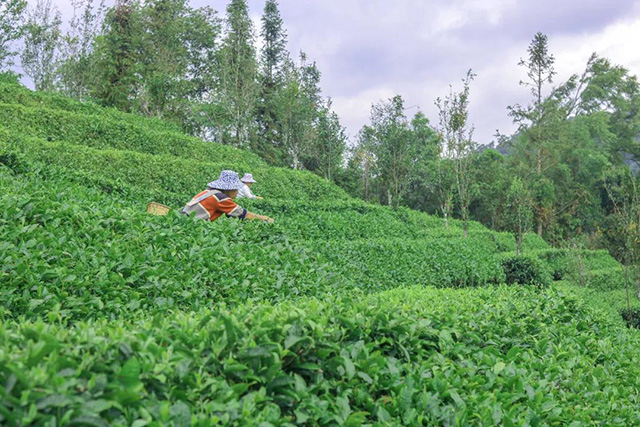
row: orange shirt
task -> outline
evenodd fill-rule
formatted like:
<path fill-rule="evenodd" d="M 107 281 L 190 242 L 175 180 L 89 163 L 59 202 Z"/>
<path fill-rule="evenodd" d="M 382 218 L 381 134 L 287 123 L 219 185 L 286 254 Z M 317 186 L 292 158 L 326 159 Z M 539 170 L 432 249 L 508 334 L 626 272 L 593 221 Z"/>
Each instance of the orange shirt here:
<path fill-rule="evenodd" d="M 196 213 L 196 218 L 214 221 L 223 214 L 229 217 L 244 219 L 246 215 L 247 211 L 238 205 L 228 195 L 216 190 L 206 190 L 199 193 L 183 208 L 182 212 L 187 215 L 191 214 L 192 212 Z"/>

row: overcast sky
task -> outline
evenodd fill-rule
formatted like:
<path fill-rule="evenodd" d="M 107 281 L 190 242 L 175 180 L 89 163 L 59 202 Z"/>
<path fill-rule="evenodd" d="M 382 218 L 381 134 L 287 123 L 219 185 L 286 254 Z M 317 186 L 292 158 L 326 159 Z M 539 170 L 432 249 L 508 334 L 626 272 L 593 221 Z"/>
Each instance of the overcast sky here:
<path fill-rule="evenodd" d="M 436 118 L 435 97 L 447 95 L 449 83 L 459 90 L 461 81 L 469 67 L 478 75 L 471 88 L 470 117 L 476 128 L 476 139 L 482 144 L 491 142 L 497 128 L 502 133 L 511 133 L 514 129 L 506 110 L 507 105 L 528 102 L 529 92 L 517 83 L 526 77 L 526 71 L 517 65 L 534 34 L 539 30 L 548 35 L 550 50 L 556 58 L 557 83 L 582 70 L 590 54 L 594 52 L 630 69 L 633 74 L 640 75 L 640 0 L 279 0 L 280 9 L 288 35 L 289 49 L 294 56 L 302 49 L 321 69 L 323 94 L 333 99 L 334 107 L 352 137 L 369 119 L 371 104 L 398 94 L 405 98 L 409 116 L 420 108 L 435 124 Z M 223 16 L 227 0 L 190 0 L 193 6 L 211 6 Z M 265 1 L 249 0 L 250 13 L 258 25 Z M 70 0 L 53 0 L 67 17 L 71 12 Z"/>

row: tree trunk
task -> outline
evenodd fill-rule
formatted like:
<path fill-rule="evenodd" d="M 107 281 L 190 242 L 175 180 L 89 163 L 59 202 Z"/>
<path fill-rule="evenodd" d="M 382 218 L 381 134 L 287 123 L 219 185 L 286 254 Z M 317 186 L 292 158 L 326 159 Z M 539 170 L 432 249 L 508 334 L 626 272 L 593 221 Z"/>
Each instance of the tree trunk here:
<path fill-rule="evenodd" d="M 463 209 L 463 234 L 466 239 L 468 236 L 468 213 L 466 208 L 464 206 Z"/>
<path fill-rule="evenodd" d="M 629 266 L 624 264 L 625 280 L 626 299 L 627 305 L 627 310 L 630 311 L 630 306 L 629 287 Z"/>

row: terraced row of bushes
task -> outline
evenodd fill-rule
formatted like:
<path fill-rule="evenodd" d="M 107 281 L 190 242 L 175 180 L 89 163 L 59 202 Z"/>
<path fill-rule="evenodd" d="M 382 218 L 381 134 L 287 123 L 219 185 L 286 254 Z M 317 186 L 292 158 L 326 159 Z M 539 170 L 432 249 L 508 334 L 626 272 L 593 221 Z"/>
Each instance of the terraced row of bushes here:
<path fill-rule="evenodd" d="M 252 171 L 261 184 L 261 193 L 270 198 L 288 198 L 296 200 L 348 199 L 347 194 L 328 182 L 313 174 L 279 168 L 257 168 L 222 159 L 217 163 L 186 159 L 168 155 L 152 155 L 130 151 L 114 150 L 100 150 L 84 146 L 60 142 L 49 142 L 41 139 L 23 136 L 15 136 L 5 130 L 0 130 L 0 151 L 10 151 L 22 154 L 27 163 L 31 158 L 49 165 L 73 169 L 91 175 L 96 179 L 101 178 L 118 181 L 135 186 L 144 187 L 151 191 L 166 191 L 181 194 L 188 199 L 203 189 L 207 183 L 217 178 L 221 169 L 233 169 L 241 172 Z"/>
<path fill-rule="evenodd" d="M 574 273 L 574 252 L 552 249 L 534 234 L 525 238 L 525 256 L 515 257 L 514 237 L 473 224 L 467 239 L 456 220 L 446 229 L 441 219 L 405 209 L 394 210 L 350 199 L 340 190 L 312 174 L 253 165 L 231 154 L 226 163 L 193 155 L 201 150 L 232 150 L 175 137 L 171 126 L 0 83 L 0 105 L 6 119 L 0 122 L 0 415 L 0 425 L 176 425 L 570 425 L 638 425 L 639 336 L 624 329 L 619 320 L 551 288 L 538 286 L 480 286 L 504 282 L 540 285 Z M 271 225 L 222 219 L 212 223 L 190 220 L 175 211 L 217 174 L 221 168 L 251 170 L 261 180 L 256 190 L 268 199 L 242 203 L 277 220 Z M 591 275 L 620 268 L 607 254 L 579 252 Z M 176 208 L 166 218 L 147 215 L 143 208 L 152 199 Z M 170 141 L 185 141 L 184 147 L 174 147 Z"/>
<path fill-rule="evenodd" d="M 0 258 L 3 262 L 1 294 L 5 316 L 58 317 L 70 320 L 118 316 L 139 310 L 150 312 L 164 310 L 168 307 L 195 309 L 214 306 L 222 300 L 235 304 L 249 300 L 280 301 L 302 296 L 327 295 L 354 290 L 369 292 L 410 285 L 471 286 L 502 282 L 502 270 L 496 256 L 496 246 L 488 233 L 476 239 L 430 237 L 426 234 L 420 239 L 395 238 L 373 239 L 319 239 L 303 238 L 288 229 L 296 223 L 269 226 L 225 220 L 208 223 L 190 220 L 175 212 L 166 217 L 149 216 L 134 205 L 117 203 L 111 196 L 90 188 L 75 187 L 62 180 L 41 181 L 29 174 L 16 176 L 5 171 L 0 173 L 0 182 L 5 191 L 0 197 Z"/>
<path fill-rule="evenodd" d="M 308 178 L 306 185 L 296 185 L 294 190 L 289 191 L 271 184 L 273 178 L 279 176 L 277 171 L 269 170 L 263 185 L 278 194 L 286 193 L 292 196 L 296 202 L 274 199 L 247 202 L 247 207 L 254 208 L 277 218 L 279 231 L 290 239 L 302 240 L 371 239 L 385 234 L 388 246 L 403 247 L 404 241 L 414 239 L 430 239 L 429 248 L 438 248 L 437 241 L 462 242 L 459 224 L 455 223 L 448 229 L 442 227 L 442 220 L 405 209 L 396 212 L 387 208 L 349 200 L 343 192 L 336 198 L 330 197 L 336 194 L 330 184 L 308 174 L 298 173 Z M 26 160 L 28 152 L 37 152 L 48 170 L 52 165 L 64 178 L 67 174 L 89 176 L 93 183 L 103 187 L 108 181 L 122 183 L 136 193 L 134 197 L 144 194 L 151 196 L 148 200 L 164 200 L 163 195 L 170 197 L 174 205 L 185 202 L 195 190 L 190 193 L 183 192 L 185 187 L 194 187 L 205 180 L 207 175 L 201 172 L 183 173 L 164 173 L 167 167 L 173 170 L 184 170 L 169 162 L 176 162 L 181 166 L 189 163 L 204 170 L 216 170 L 219 166 L 171 157 L 110 150 L 105 151 L 61 143 L 53 143 L 24 137 L 20 143 L 5 143 L 5 150 L 17 153 L 18 161 L 32 164 L 24 169 L 32 168 L 39 163 Z M 477 223 L 472 223 L 470 241 L 465 244 L 474 248 L 459 252 L 467 254 L 469 261 L 455 274 L 450 272 L 435 275 L 441 282 L 452 285 L 499 282 L 503 276 L 495 272 L 495 254 L 515 249 L 514 237 L 506 233 L 489 232 Z M 572 271 L 575 277 L 576 266 L 569 262 L 569 252 L 544 249 L 549 246 L 534 234 L 526 235 L 524 246 L 527 251 L 537 250 L 539 258 L 550 267 L 550 272 L 557 281 Z M 605 254 L 590 254 L 591 258 L 608 257 L 605 269 L 589 264 L 585 270 L 590 284 L 615 288 L 622 284 L 621 270 L 616 262 Z M 372 242 L 363 242 L 360 250 L 380 255 L 385 249 Z M 320 246 L 320 253 L 327 252 L 331 255 L 346 253 L 344 257 L 332 258 L 342 260 L 355 252 L 348 250 L 341 252 Z M 414 273 L 417 283 L 427 283 L 434 278 L 424 269 L 420 274 Z M 328 200 L 310 201 L 316 199 L 308 188 L 326 192 Z M 364 274 L 369 281 L 388 278 L 388 273 Z M 494 261 L 484 272 L 477 259 L 490 259 Z M 490 247 L 475 248 L 475 242 L 490 240 L 495 244 Z M 427 258 L 427 250 L 415 252 L 422 266 Z M 395 261 L 395 270 L 401 270 L 404 263 Z M 367 271 L 366 268 L 351 268 L 350 271 Z M 536 282 L 549 283 L 544 276 Z M 282 187 L 286 180 L 275 179 Z M 427 247 L 426 242 L 420 242 L 419 247 Z M 325 183 L 319 190 L 316 182 Z M 143 210 L 144 204 L 139 202 L 138 209 Z M 292 171 L 279 170 L 286 175 Z M 177 192 L 182 190 L 184 197 Z"/>
<path fill-rule="evenodd" d="M 107 115 L 88 115 L 40 107 L 25 107 L 20 105 L 0 103 L 0 120 L 2 127 L 12 135 L 27 135 L 50 141 L 61 141 L 101 149 L 125 150 L 151 154 L 170 155 L 195 160 L 245 165 L 248 168 L 266 167 L 265 163 L 256 154 L 238 150 L 230 146 L 211 143 L 207 144 L 195 138 L 187 136 L 174 130 L 156 129 L 138 125 L 138 120 L 124 120 L 118 115 L 111 117 Z"/>
<path fill-rule="evenodd" d="M 99 115 L 115 117 L 123 121 L 128 121 L 139 124 L 141 126 L 174 131 L 179 131 L 179 128 L 174 125 L 161 120 L 152 119 L 130 114 L 124 113 L 114 108 L 105 108 L 91 102 L 84 102 L 63 96 L 54 92 L 41 92 L 33 91 L 21 85 L 18 79 L 13 76 L 4 73 L 0 73 L 0 103 L 18 105 L 29 107 L 44 108 L 90 115 Z"/>
<path fill-rule="evenodd" d="M 236 167 L 232 164 L 213 164 L 182 159 L 171 156 L 156 156 L 118 150 L 99 150 L 58 142 L 49 142 L 29 137 L 12 137 L 0 130 L 0 161 L 17 172 L 38 171 L 43 176 L 60 177 L 132 200 L 137 200 L 140 210 L 150 201 L 163 202 L 178 209 L 222 169 Z M 288 230 L 288 236 L 302 239 L 363 238 L 387 235 L 400 238 L 439 237 L 444 239 L 462 236 L 460 221 L 450 220 L 452 227 L 445 229 L 441 219 L 404 208 L 397 211 L 348 198 L 345 192 L 311 174 L 275 168 L 251 169 L 260 180 L 257 191 L 267 199 L 260 201 L 242 200 L 244 205 L 264 212 L 279 219 Z M 487 236 L 496 242 L 498 252 L 515 250 L 515 239 L 508 233 L 492 233 L 478 223 L 470 222 L 470 228 L 472 235 Z M 549 247 L 547 243 L 533 233 L 525 237 L 524 247 L 531 250 Z"/>

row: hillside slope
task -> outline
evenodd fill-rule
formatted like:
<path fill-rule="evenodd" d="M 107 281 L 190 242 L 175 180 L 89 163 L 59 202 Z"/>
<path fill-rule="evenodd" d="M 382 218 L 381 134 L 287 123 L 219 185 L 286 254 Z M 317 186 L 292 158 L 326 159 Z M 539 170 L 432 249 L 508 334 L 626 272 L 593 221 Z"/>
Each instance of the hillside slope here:
<path fill-rule="evenodd" d="M 184 136 L 172 126 L 0 82 L 0 332 L 0 423 L 11 425 L 44 424 L 55 418 L 59 424 L 175 425 L 256 424 L 284 425 L 439 424 L 515 425 L 580 421 L 584 423 L 632 424 L 637 422 L 638 335 L 623 328 L 614 316 L 555 289 L 501 286 L 507 277 L 505 260 L 513 259 L 514 238 L 472 223 L 468 239 L 456 220 L 446 229 L 441 219 L 406 209 L 396 211 L 350 198 L 343 190 L 310 173 L 270 167 L 253 154 Z M 177 210 L 224 168 L 254 173 L 259 182 L 255 190 L 266 199 L 242 203 L 277 220 L 271 225 L 222 220 L 211 223 L 187 220 Z M 620 288 L 620 266 L 604 252 L 554 250 L 533 234 L 524 239 L 528 258 L 541 263 L 541 274 L 571 279 L 576 256 L 585 261 L 589 289 Z M 174 208 L 166 218 L 144 213 L 148 201 L 164 202 Z"/>

